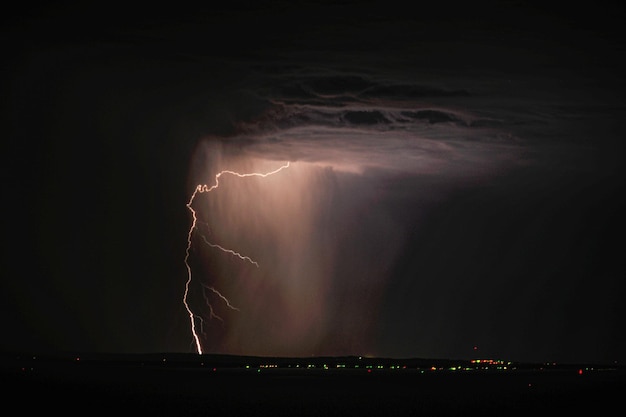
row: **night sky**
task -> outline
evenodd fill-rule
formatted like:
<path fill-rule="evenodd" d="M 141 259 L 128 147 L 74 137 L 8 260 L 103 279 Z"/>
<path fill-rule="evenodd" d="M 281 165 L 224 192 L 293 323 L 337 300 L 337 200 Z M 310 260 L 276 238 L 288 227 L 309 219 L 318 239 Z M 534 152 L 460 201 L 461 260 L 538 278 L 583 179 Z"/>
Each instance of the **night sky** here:
<path fill-rule="evenodd" d="M 123 8 L 111 5 L 27 7 L 2 16 L 3 237 L 0 349 L 7 351 L 197 352 L 185 296 L 203 352 L 254 355 L 367 355 L 391 357 L 467 358 L 490 357 L 519 361 L 626 362 L 626 293 L 624 263 L 624 146 L 626 113 L 624 75 L 623 9 L 598 3 L 565 9 L 524 1 L 401 5 L 393 2 L 345 2 L 236 2 L 226 7 Z M 289 166 L 266 177 L 219 176 L 219 188 L 193 195 L 197 185 L 215 186 L 218 172 L 267 173 Z"/>

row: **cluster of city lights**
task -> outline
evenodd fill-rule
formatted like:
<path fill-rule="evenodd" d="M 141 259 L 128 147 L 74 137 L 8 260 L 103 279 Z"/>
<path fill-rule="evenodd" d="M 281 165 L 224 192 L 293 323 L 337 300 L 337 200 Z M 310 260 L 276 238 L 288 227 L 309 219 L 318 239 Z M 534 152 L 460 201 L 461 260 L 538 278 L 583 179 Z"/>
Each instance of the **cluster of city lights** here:
<path fill-rule="evenodd" d="M 492 359 L 475 359 L 470 361 L 470 364 L 463 364 L 451 366 L 412 367 L 405 364 L 371 364 L 361 365 L 357 364 L 349 365 L 344 363 L 330 364 L 319 364 L 312 363 L 302 364 L 291 364 L 279 365 L 275 363 L 262 364 L 258 365 L 245 365 L 245 369 L 300 369 L 317 370 L 321 369 L 325 370 L 334 369 L 364 369 L 371 373 L 372 370 L 385 371 L 396 371 L 409 370 L 418 371 L 422 373 L 426 372 L 443 371 L 463 371 L 486 370 L 511 370 L 517 368 L 509 361 L 498 360 Z"/>

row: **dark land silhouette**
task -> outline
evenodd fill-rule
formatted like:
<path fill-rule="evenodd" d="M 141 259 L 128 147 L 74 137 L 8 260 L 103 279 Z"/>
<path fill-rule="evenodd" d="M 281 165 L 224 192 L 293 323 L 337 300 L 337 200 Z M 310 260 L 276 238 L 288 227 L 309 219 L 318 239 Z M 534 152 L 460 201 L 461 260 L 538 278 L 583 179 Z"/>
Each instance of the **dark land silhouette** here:
<path fill-rule="evenodd" d="M 491 359 L 476 360 L 371 358 L 358 356 L 295 358 L 183 354 L 114 355 L 98 354 L 27 354 L 7 353 L 2 355 L 1 366 L 5 404 L 23 412 L 60 412 L 67 416 L 93 412 L 136 413 L 143 415 L 214 415 L 225 416 L 298 415 L 303 416 L 362 415 L 529 415 L 540 412 L 572 413 L 579 415 L 602 413 L 618 406 L 626 387 L 624 367 L 613 364 L 518 363 Z"/>

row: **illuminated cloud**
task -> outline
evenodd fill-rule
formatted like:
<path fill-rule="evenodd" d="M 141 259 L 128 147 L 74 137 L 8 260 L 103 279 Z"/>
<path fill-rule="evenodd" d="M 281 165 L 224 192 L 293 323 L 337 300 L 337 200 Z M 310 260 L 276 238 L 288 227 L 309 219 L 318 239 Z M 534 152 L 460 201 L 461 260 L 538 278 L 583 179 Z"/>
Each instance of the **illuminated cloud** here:
<path fill-rule="evenodd" d="M 240 353 L 295 355 L 352 353 L 369 347 L 376 326 L 381 298 L 414 219 L 419 217 L 421 210 L 459 184 L 481 182 L 518 163 L 523 147 L 518 139 L 498 126 L 498 115 L 468 111 L 457 105 L 440 101 L 469 97 L 468 91 L 376 81 L 355 74 L 347 75 L 286 77 L 284 85 L 267 92 L 261 87 L 253 93 L 269 104 L 259 114 L 237 124 L 235 134 L 227 137 L 207 137 L 197 148 L 190 176 L 195 185 L 210 182 L 220 170 L 231 170 L 243 173 L 272 171 L 290 160 L 289 168 L 267 178 L 220 177 L 220 188 L 195 200 L 194 206 L 198 216 L 198 227 L 209 246 L 194 241 L 191 263 L 198 283 L 191 283 L 190 300 L 194 313 L 204 316 L 202 343 L 208 350 Z M 212 285 L 241 310 L 230 311 L 216 299 L 209 308 L 202 306 L 199 285 Z M 258 267 L 235 259 L 223 249 L 234 250 L 258 262 Z M 225 320 L 207 324 L 213 313 Z M 411 211 L 410 221 L 398 214 Z"/>
<path fill-rule="evenodd" d="M 111 8 L 103 24 L 60 9 L 50 17 L 33 15 L 7 28 L 4 125 L 6 129 L 7 245 L 3 338 L 7 350 L 37 350 L 147 352 L 195 351 L 189 316 L 179 300 L 187 278 L 183 261 L 192 214 L 185 205 L 199 184 L 211 185 L 219 171 L 270 172 L 290 161 L 290 168 L 270 177 L 223 176 L 216 191 L 199 193 L 192 203 L 199 220 L 187 255 L 193 275 L 188 299 L 206 352 L 302 355 L 319 353 L 396 356 L 461 357 L 474 354 L 473 346 L 513 360 L 623 360 L 624 295 L 623 240 L 624 128 L 622 16 L 602 8 L 566 9 L 556 7 L 543 13 L 517 5 L 501 8 L 425 3 L 416 14 L 392 6 L 341 1 L 324 6 L 319 2 L 245 11 L 236 5 L 221 13 L 186 10 L 180 21 L 172 22 L 174 9 L 121 14 Z"/>

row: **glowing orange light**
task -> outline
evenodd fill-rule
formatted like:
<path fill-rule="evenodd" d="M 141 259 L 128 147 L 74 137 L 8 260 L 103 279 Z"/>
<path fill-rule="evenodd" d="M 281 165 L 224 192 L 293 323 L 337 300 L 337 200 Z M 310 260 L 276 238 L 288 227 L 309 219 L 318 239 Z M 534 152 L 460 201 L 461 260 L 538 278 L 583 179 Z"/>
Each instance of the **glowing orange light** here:
<path fill-rule="evenodd" d="M 195 322 L 197 317 L 201 320 L 192 310 L 187 301 L 189 291 L 189 287 L 192 281 L 192 271 L 188 261 L 189 261 L 193 233 L 196 228 L 197 220 L 197 216 L 196 211 L 192 208 L 192 204 L 195 198 L 198 193 L 207 193 L 212 191 L 219 187 L 219 179 L 222 175 L 227 174 L 242 178 L 255 176 L 264 178 L 277 173 L 289 167 L 291 163 L 287 163 L 272 171 L 265 173 L 248 173 L 242 174 L 234 171 L 228 170 L 221 171 L 215 175 L 215 184 L 211 186 L 201 184 L 196 187 L 189 200 L 186 206 L 190 211 L 192 218 L 192 222 L 188 232 L 187 241 L 187 245 L 184 260 L 188 275 L 182 300 L 190 319 L 191 330 L 196 346 L 197 352 L 202 355 L 202 348 L 196 328 Z M 243 260 L 252 263 L 258 267 L 258 264 L 250 258 L 216 244 L 211 243 L 204 239 L 208 245 L 238 257 Z M 226 297 L 214 288 L 204 286 L 208 289 L 212 291 L 222 299 L 230 309 L 239 310 L 232 306 Z M 214 313 L 212 308 L 209 303 L 210 318 L 222 319 Z"/>

